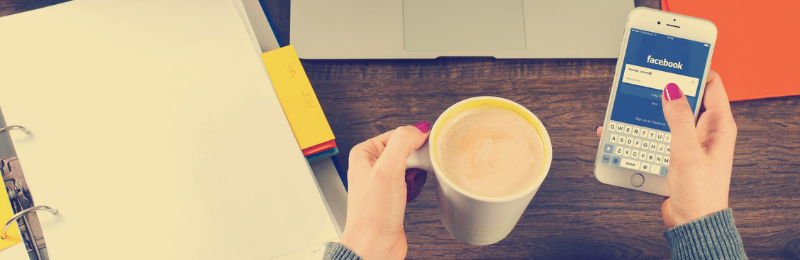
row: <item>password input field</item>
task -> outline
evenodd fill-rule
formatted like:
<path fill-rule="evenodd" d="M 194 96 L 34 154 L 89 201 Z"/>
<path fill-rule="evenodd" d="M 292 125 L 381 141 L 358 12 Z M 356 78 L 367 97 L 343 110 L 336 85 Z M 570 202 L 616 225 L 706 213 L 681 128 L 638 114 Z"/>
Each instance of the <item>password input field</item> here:
<path fill-rule="evenodd" d="M 623 74 L 623 78 L 622 82 L 658 90 L 662 90 L 670 83 L 674 83 L 679 86 L 686 96 L 696 97 L 699 79 L 673 73 L 638 66 L 629 64 L 626 64 Z"/>

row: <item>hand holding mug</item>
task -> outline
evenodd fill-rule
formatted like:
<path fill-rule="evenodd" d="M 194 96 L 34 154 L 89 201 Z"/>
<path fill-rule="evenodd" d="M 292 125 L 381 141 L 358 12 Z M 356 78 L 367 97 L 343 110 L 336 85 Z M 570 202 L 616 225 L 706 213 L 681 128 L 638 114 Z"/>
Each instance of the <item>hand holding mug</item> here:
<path fill-rule="evenodd" d="M 408 197 L 406 178 L 406 158 L 427 140 L 429 125 L 426 121 L 415 126 L 404 126 L 356 145 L 350 152 L 348 178 L 349 188 L 346 226 L 340 243 L 349 248 L 364 259 L 404 259 L 407 252 L 407 242 L 403 227 L 403 221 Z"/>
<path fill-rule="evenodd" d="M 406 203 L 418 195 L 428 170 L 436 174 L 440 216 L 445 227 L 457 239 L 474 245 L 486 245 L 500 241 L 512 230 L 541 184 L 549 169 L 552 158 L 552 145 L 543 124 L 529 110 L 509 100 L 493 97 L 477 97 L 462 101 L 450 107 L 439 117 L 433 131 L 428 123 L 402 127 L 364 142 L 353 148 L 350 155 L 349 186 L 347 220 L 341 243 L 365 259 L 403 259 L 407 252 L 407 242 L 402 226 Z M 493 116 L 484 124 L 493 128 L 498 136 L 478 142 L 467 137 L 447 137 L 455 143 L 483 146 L 468 148 L 490 156 L 477 163 L 482 169 L 488 164 L 499 164 L 505 167 L 527 168 L 531 176 L 519 176 L 524 182 L 517 182 L 519 187 L 509 193 L 508 189 L 503 189 L 500 194 L 482 194 L 472 188 L 485 188 L 484 185 L 455 184 L 451 177 L 446 177 L 441 166 L 434 157 L 436 145 L 425 144 L 430 131 L 436 135 L 448 119 L 465 115 L 464 110 L 477 106 L 491 106 L 506 114 L 512 114 L 517 121 L 513 123 L 496 122 L 497 117 Z M 538 162 L 529 165 L 530 157 L 518 158 L 522 153 L 498 158 L 491 149 L 506 149 L 505 144 L 518 148 L 529 139 L 534 141 L 528 147 L 537 149 Z M 530 130 L 521 138 L 519 132 L 508 132 L 514 124 Z M 483 177 L 498 178 L 507 172 L 495 171 Z M 462 132 L 463 127 L 455 127 L 452 132 Z M 481 130 L 480 135 L 488 132 Z"/>

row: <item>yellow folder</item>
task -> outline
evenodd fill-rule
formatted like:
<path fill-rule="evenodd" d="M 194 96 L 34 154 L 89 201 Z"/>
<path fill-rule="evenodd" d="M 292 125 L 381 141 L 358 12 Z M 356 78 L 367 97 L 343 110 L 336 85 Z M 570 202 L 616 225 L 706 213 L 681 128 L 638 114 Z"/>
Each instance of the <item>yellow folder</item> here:
<path fill-rule="evenodd" d="M 261 56 L 274 88 L 300 148 L 305 149 L 331 140 L 335 138 L 321 107 L 293 46 L 289 45 L 282 48 L 263 53 Z"/>
<path fill-rule="evenodd" d="M 21 240 L 20 233 L 16 221 L 10 225 L 10 227 L 7 232 L 8 236 L 4 239 L 0 239 L 0 251 L 1 251 L 18 243 L 22 241 Z M 12 208 L 8 199 L 4 198 L 6 196 L 0 196 L 0 218 L 3 224 L 14 215 Z M 0 230 L 2 230 L 1 226 Z"/>

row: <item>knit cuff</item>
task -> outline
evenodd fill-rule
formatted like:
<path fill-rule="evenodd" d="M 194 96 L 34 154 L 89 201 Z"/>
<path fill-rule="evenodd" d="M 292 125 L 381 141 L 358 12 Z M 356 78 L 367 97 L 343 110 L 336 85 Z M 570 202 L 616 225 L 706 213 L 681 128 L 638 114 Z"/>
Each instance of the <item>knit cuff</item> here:
<path fill-rule="evenodd" d="M 326 245 L 326 247 L 323 259 L 326 260 L 364 260 L 354 252 L 345 246 L 339 243 L 335 242 L 331 242 Z"/>
<path fill-rule="evenodd" d="M 670 229 L 664 232 L 664 235 L 670 243 L 672 260 L 691 259 L 695 260 L 708 259 L 725 259 L 729 260 L 744 259 L 748 259 L 744 251 L 741 238 L 734 223 L 731 209 L 727 209 L 696 220 Z"/>

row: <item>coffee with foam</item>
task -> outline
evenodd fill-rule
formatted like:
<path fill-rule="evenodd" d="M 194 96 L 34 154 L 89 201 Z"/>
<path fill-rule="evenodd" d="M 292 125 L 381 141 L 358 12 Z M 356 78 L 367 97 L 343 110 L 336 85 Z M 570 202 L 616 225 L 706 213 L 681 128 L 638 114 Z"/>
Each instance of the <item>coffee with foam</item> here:
<path fill-rule="evenodd" d="M 445 175 L 457 186 L 473 194 L 490 197 L 503 197 L 520 193 L 532 185 L 543 170 L 544 158 L 544 150 L 541 137 L 532 124 L 522 115 L 510 109 L 491 105 L 479 105 L 459 111 L 444 123 L 435 140 L 435 158 Z"/>

